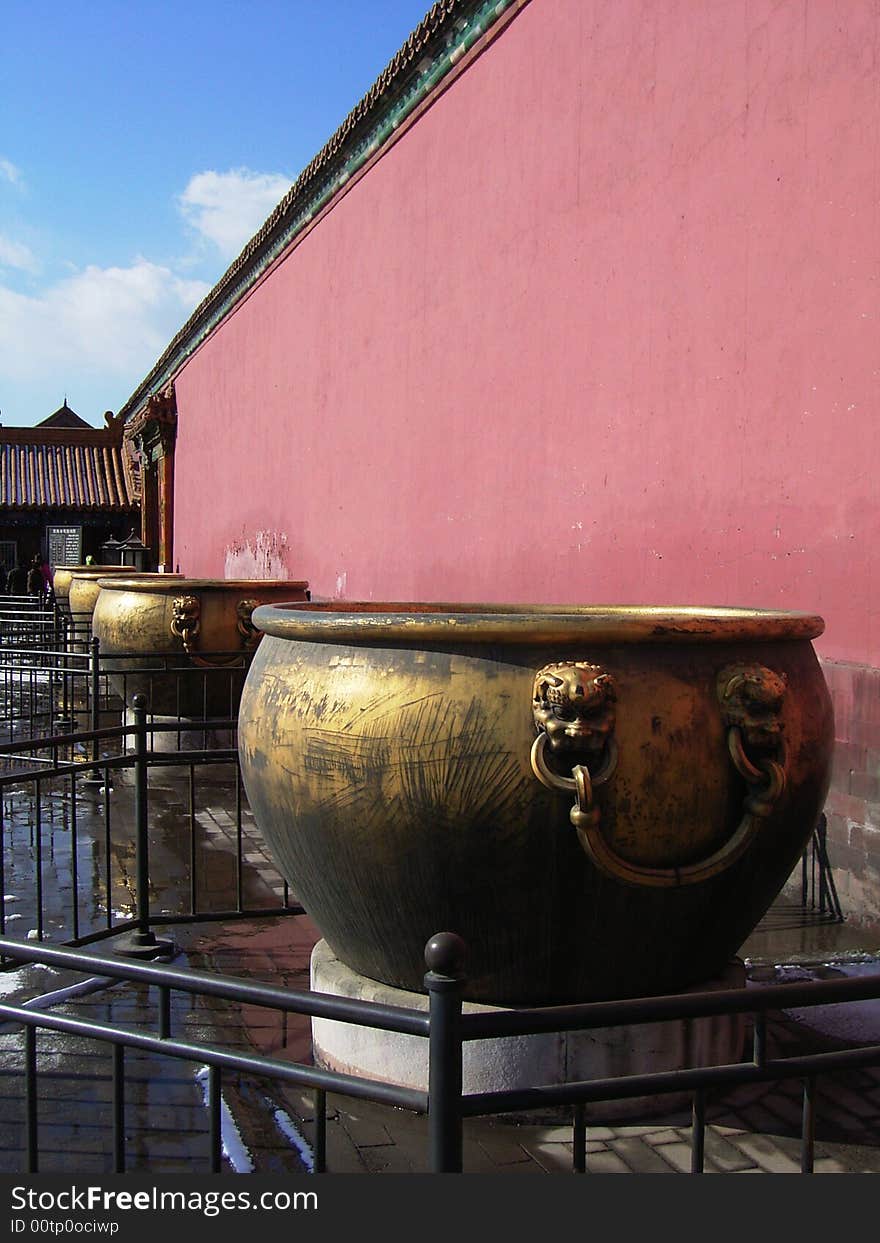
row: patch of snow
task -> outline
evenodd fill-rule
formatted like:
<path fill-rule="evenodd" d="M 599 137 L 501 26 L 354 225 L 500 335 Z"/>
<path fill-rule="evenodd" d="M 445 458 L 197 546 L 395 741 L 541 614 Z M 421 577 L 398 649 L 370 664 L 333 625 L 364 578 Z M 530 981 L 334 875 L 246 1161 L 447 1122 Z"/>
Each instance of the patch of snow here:
<path fill-rule="evenodd" d="M 254 1173 L 253 1160 L 243 1142 L 231 1112 L 221 1092 L 221 1144 L 223 1153 L 236 1173 Z M 196 1072 L 195 1078 L 201 1089 L 205 1105 L 209 1106 L 209 1069 L 206 1065 Z"/>
<path fill-rule="evenodd" d="M 314 1157 L 311 1147 L 300 1133 L 296 1125 L 287 1113 L 279 1107 L 275 1107 L 272 1111 L 273 1119 L 277 1128 L 281 1133 L 296 1149 L 301 1159 L 309 1172 L 314 1174 Z"/>

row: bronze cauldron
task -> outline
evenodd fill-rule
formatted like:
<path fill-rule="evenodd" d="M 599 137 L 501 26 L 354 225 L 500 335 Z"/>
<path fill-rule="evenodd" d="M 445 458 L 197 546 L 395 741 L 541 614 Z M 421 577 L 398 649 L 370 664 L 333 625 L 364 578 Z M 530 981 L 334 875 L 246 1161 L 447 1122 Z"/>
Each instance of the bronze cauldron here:
<path fill-rule="evenodd" d="M 833 736 L 831 699 L 810 641 L 825 628 L 815 615 L 725 608 L 573 607 L 417 604 L 287 604 L 257 608 L 253 621 L 266 634 L 246 677 L 239 713 L 239 749 L 244 783 L 256 820 L 288 881 L 339 959 L 364 975 L 407 990 L 423 989 L 423 944 L 437 930 L 457 931 L 468 943 L 468 998 L 495 1004 L 537 1004 L 632 996 L 684 988 L 719 974 L 772 903 L 802 853 L 824 804 Z"/>
<path fill-rule="evenodd" d="M 182 576 L 129 574 L 98 579 L 99 592 L 92 617 L 92 633 L 99 639 L 101 660 L 115 691 L 130 705 L 134 694 L 145 695 L 149 713 L 189 718 L 235 715 L 247 662 L 262 636 L 250 620 L 256 605 L 270 601 L 308 599 L 308 583 L 285 580 L 226 580 L 186 578 Z"/>
<path fill-rule="evenodd" d="M 74 570 L 70 577 L 67 598 L 70 613 L 75 618 L 87 618 L 91 621 L 101 588 L 101 580 L 107 577 L 106 567 L 89 567 Z M 128 567 L 118 567 L 126 578 L 137 578 L 171 580 L 179 579 L 183 576 L 177 574 L 159 574 L 155 572 L 137 572 Z"/>
<path fill-rule="evenodd" d="M 54 568 L 53 575 L 53 590 L 56 602 L 64 613 L 70 614 L 72 610 L 69 603 L 69 595 L 74 575 L 92 575 L 95 579 L 119 573 L 131 572 L 130 568 L 118 565 L 83 565 L 60 565 Z"/>

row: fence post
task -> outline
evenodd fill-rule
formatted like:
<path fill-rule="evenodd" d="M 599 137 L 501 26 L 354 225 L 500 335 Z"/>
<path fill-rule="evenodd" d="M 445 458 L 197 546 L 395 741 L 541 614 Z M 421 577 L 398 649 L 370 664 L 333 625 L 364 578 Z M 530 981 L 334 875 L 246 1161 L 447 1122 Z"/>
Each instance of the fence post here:
<path fill-rule="evenodd" d="M 116 952 L 129 956 L 152 957 L 164 956 L 173 952 L 173 942 L 158 939 L 150 928 L 149 891 L 148 798 L 148 784 L 146 698 L 138 693 L 131 699 L 135 733 L 134 762 L 134 808 L 136 843 L 136 929 L 121 936 L 114 946 Z"/>
<path fill-rule="evenodd" d="M 94 635 L 90 641 L 90 671 L 91 693 L 90 716 L 90 727 L 92 731 L 97 731 L 100 727 L 99 697 L 100 687 L 99 673 L 100 669 L 100 639 Z M 98 761 L 98 740 L 94 738 L 92 759 Z"/>
<path fill-rule="evenodd" d="M 72 733 L 75 727 L 72 715 L 70 676 L 70 655 L 71 647 L 70 632 L 65 620 L 62 628 L 60 645 L 59 649 L 61 694 L 57 717 L 53 726 L 54 730 L 57 734 Z"/>
<path fill-rule="evenodd" d="M 64 634 L 64 628 L 62 615 L 56 602 L 53 609 L 53 668 L 52 681 L 59 684 L 61 680 L 59 656 L 62 646 Z"/>
<path fill-rule="evenodd" d="M 93 637 L 90 641 L 89 688 L 89 729 L 95 733 L 100 727 L 99 697 L 100 649 L 100 641 L 98 637 Z M 81 784 L 88 787 L 99 787 L 104 785 L 104 780 L 96 767 L 91 770 L 91 776 L 82 779 Z M 96 766 L 99 761 L 99 741 L 97 737 L 92 739 L 91 760 Z"/>
<path fill-rule="evenodd" d="M 434 935 L 426 944 L 424 956 L 428 970 L 423 980 L 429 995 L 429 1078 L 428 1099 L 430 1166 L 432 1173 L 460 1173 L 462 1169 L 462 1056 L 461 1021 L 466 945 L 456 933 L 444 932 Z"/>

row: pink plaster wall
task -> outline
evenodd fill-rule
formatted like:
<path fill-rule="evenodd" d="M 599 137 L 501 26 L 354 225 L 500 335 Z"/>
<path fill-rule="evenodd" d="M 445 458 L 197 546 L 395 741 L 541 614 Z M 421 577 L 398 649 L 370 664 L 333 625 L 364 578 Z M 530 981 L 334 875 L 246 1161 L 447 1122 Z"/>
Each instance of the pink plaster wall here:
<path fill-rule="evenodd" d="M 880 666 L 878 455 L 878 269 L 880 265 L 880 8 L 874 0 L 533 0 L 501 35 L 338 203 L 179 373 L 175 557 L 188 575 L 307 577 L 315 595 L 345 598 L 735 604 L 816 610 L 826 617 L 825 656 Z"/>

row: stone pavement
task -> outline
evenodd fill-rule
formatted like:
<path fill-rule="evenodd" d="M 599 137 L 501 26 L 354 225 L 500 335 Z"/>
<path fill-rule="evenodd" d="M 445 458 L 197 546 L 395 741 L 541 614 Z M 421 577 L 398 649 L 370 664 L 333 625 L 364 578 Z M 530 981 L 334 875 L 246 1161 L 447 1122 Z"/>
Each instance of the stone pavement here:
<path fill-rule="evenodd" d="M 107 907 L 125 913 L 132 906 L 131 792 L 120 782 L 111 793 L 115 815 L 108 891 L 103 792 L 77 800 L 77 849 L 71 850 L 71 809 L 62 796 L 41 816 L 42 888 L 46 940 L 67 937 L 75 869 L 81 927 L 106 920 Z M 233 792 L 226 779 L 215 773 L 195 808 L 189 806 L 188 783 L 164 779 L 151 793 L 152 909 L 180 915 L 189 906 L 191 861 L 195 858 L 199 906 L 228 911 L 235 897 Z M 107 1046 L 94 1040 L 44 1031 L 38 1036 L 40 1172 L 95 1173 L 111 1170 L 110 1061 Z M 151 1174 L 208 1172 L 208 1130 L 204 1065 L 129 1050 L 126 1063 L 126 1169 Z M 717 1173 L 796 1173 L 800 1167 L 801 1086 L 791 1083 L 732 1089 L 708 1101 L 705 1169 Z M 301 1173 L 311 1168 L 314 1121 L 309 1093 L 223 1072 L 224 1172 Z M 308 959 L 318 932 L 306 917 L 280 916 L 173 926 L 177 964 L 300 989 L 308 986 Z M 426 1118 L 333 1095 L 328 1098 L 327 1150 L 330 1173 L 423 1173 L 429 1159 Z M 840 1072 L 819 1081 L 814 1169 L 820 1173 L 880 1172 L 880 1073 L 879 1069 Z M 869 969 L 880 968 L 880 947 L 856 929 L 815 921 L 788 900 L 777 905 L 743 949 L 754 985 L 779 977 L 778 963 L 795 964 L 794 971 L 831 973 L 861 950 Z M 311 1043 L 307 1021 L 263 1009 L 173 993 L 172 1035 L 308 1063 Z M 476 1173 L 558 1173 L 572 1170 L 572 1133 L 560 1119 L 515 1122 L 495 1117 L 465 1123 L 464 1169 Z M 596 1173 L 676 1173 L 690 1170 L 690 1116 L 675 1112 L 621 1123 L 598 1120 L 588 1130 L 587 1169 Z M 22 789 L 4 801 L 6 933 L 23 940 L 34 928 L 34 804 Z M 0 1174 L 21 1170 L 24 1114 L 21 1029 L 0 1024 Z M 142 985 L 121 984 L 62 999 L 54 1012 L 123 1024 L 134 1030 L 156 1031 L 156 996 Z M 245 810 L 242 888 L 246 901 L 263 906 L 280 901 L 280 882 Z M 776 1014 L 767 1027 L 771 1054 L 834 1045 L 834 1034 L 812 1028 L 802 1015 Z M 20 1000 L 70 985 L 76 977 L 45 967 L 27 966 L 0 976 L 3 999 Z M 880 1040 L 870 1014 L 864 1040 Z"/>

